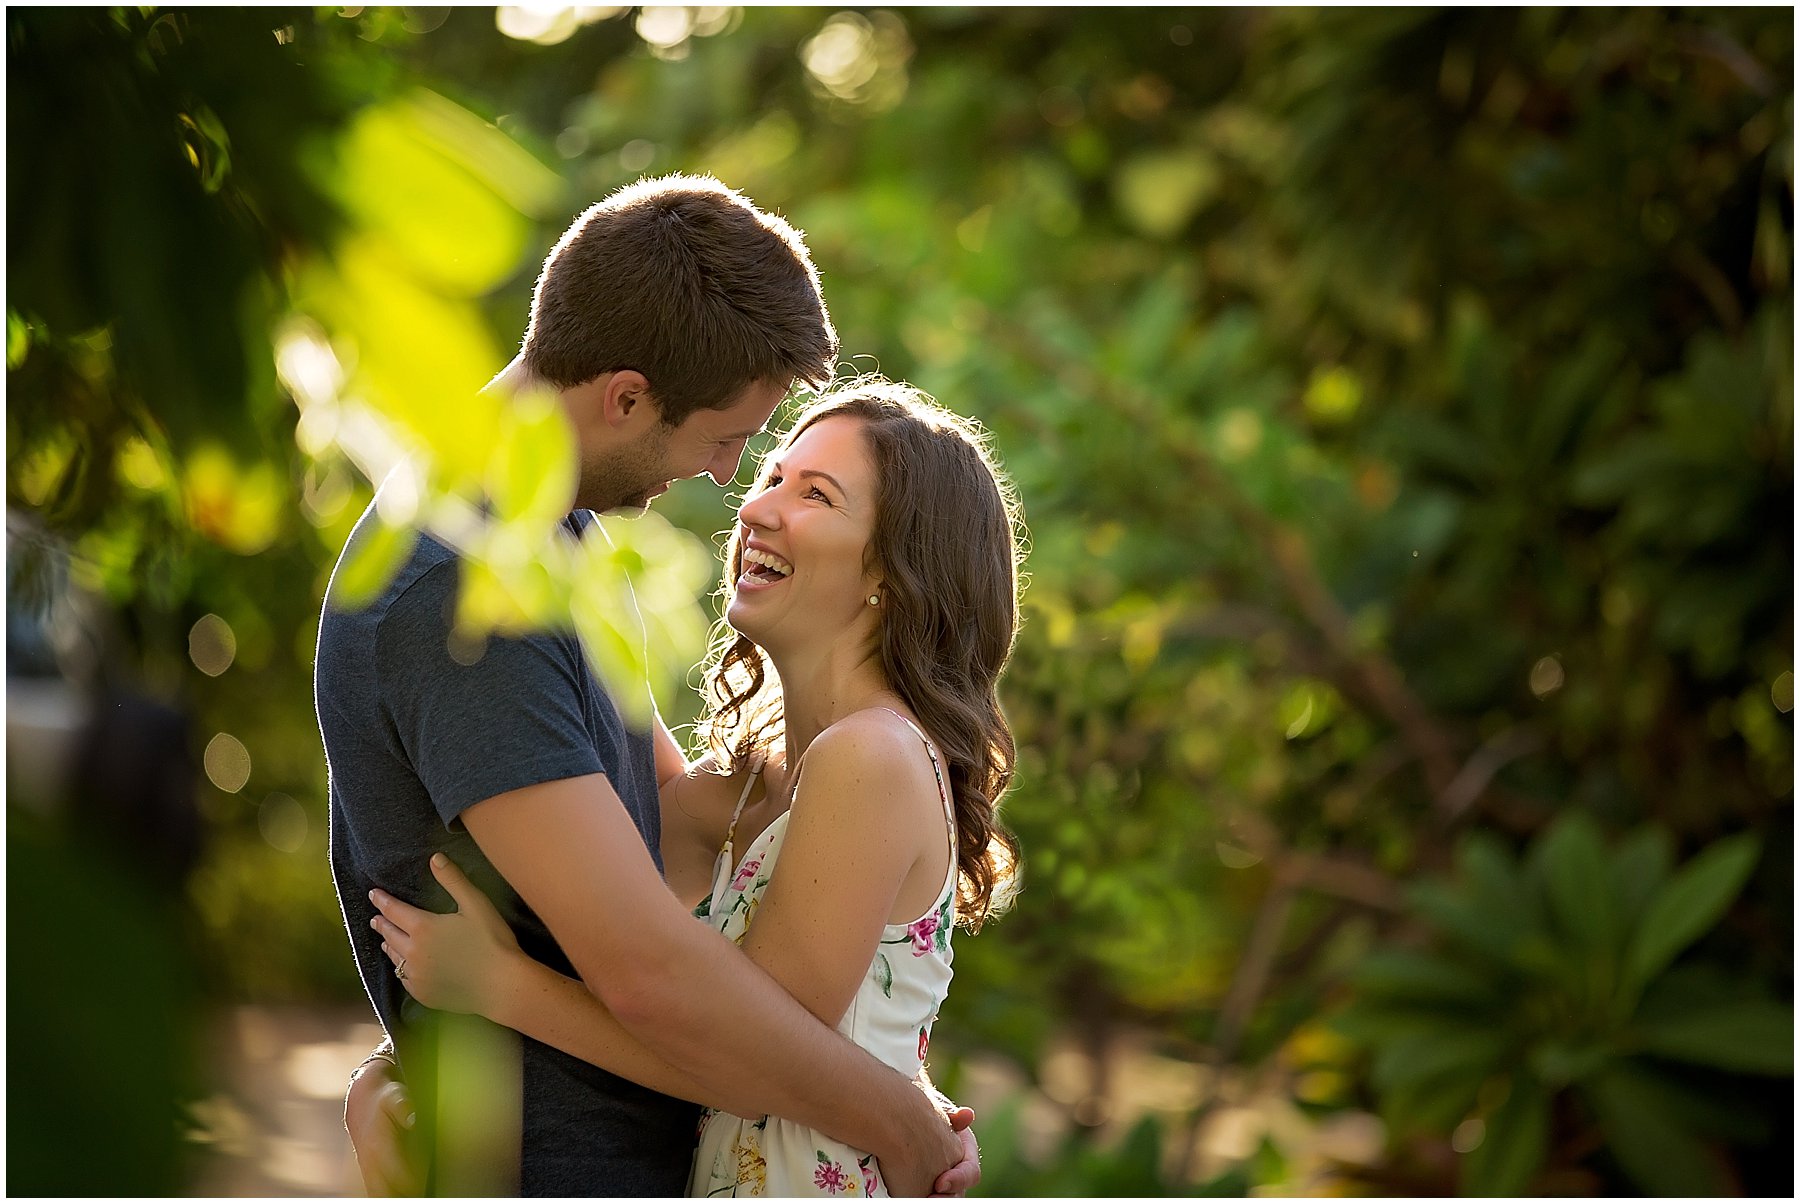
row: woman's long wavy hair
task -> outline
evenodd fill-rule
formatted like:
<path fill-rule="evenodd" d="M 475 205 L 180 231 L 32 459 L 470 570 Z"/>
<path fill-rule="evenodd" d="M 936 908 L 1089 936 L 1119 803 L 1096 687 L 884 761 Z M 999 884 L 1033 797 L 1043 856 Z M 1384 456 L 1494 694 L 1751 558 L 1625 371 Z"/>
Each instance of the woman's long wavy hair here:
<path fill-rule="evenodd" d="M 877 656 L 888 683 L 912 709 L 945 758 L 958 842 L 958 919 L 971 930 L 1010 901 L 1017 888 L 1018 845 L 998 821 L 997 806 L 1014 773 L 1015 743 L 996 694 L 999 677 L 1011 653 L 1018 625 L 1018 601 L 1024 530 L 1016 494 L 987 449 L 985 435 L 975 423 L 943 409 L 916 388 L 875 377 L 838 384 L 805 410 L 770 458 L 775 459 L 809 427 L 825 418 L 848 417 L 859 421 L 876 472 L 877 500 L 868 567 L 882 580 Z M 784 740 L 784 714 L 780 685 L 761 647 L 722 624 L 705 671 L 700 731 L 717 764 L 733 772 Z M 741 570 L 740 525 L 736 525 L 727 548 L 723 592 L 727 597 Z"/>

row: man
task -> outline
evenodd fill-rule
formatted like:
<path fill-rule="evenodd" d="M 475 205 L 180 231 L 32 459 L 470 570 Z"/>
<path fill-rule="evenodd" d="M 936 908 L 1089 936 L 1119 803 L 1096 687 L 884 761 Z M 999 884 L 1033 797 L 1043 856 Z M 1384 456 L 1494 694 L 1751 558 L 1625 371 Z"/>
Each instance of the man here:
<path fill-rule="evenodd" d="M 459 563 L 451 550 L 425 537 L 375 604 L 355 612 L 336 607 L 328 590 L 316 665 L 316 703 L 330 771 L 332 873 L 364 983 L 404 1066 L 427 1132 L 436 1096 L 435 1016 L 409 999 L 382 954 L 367 893 L 374 888 L 440 911 L 450 904 L 428 871 L 429 855 L 444 851 L 502 908 L 526 952 L 583 981 L 642 1043 L 733 1111 L 786 1115 L 878 1155 L 897 1190 L 922 1193 L 964 1148 L 920 1090 L 813 1018 L 721 936 L 686 913 L 659 879 L 658 763 L 680 758 L 668 734 L 629 731 L 571 635 L 492 639 L 476 663 L 463 665 L 448 647 Z M 675 479 L 705 473 L 722 486 L 796 379 L 817 385 L 831 376 L 838 346 L 799 234 L 712 180 L 674 177 L 630 186 L 585 212 L 551 251 L 538 282 L 522 353 L 495 384 L 554 388 L 573 425 L 582 462 L 571 531 L 585 528 L 586 510 L 642 510 Z M 527 1195 L 678 1195 L 684 1190 L 696 1111 L 524 1037 L 520 1043 L 523 1089 L 518 1190 Z M 345 549 L 348 557 L 375 524 L 371 506 Z M 972 1182 L 974 1163 L 966 1158 L 951 1189 Z"/>

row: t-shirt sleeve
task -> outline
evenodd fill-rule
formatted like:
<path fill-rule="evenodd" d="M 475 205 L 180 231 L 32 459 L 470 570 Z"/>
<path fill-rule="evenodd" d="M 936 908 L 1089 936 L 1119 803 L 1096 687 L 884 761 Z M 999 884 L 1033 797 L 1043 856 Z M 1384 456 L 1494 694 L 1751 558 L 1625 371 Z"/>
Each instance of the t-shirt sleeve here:
<path fill-rule="evenodd" d="M 606 771 L 586 721 L 580 653 L 572 642 L 547 635 L 490 638 L 481 654 L 467 665 L 452 656 L 449 639 L 456 583 L 456 562 L 450 560 L 429 570 L 393 602 L 379 624 L 376 656 L 382 706 L 402 749 L 447 827 L 471 805 L 505 792 L 540 783 Z"/>

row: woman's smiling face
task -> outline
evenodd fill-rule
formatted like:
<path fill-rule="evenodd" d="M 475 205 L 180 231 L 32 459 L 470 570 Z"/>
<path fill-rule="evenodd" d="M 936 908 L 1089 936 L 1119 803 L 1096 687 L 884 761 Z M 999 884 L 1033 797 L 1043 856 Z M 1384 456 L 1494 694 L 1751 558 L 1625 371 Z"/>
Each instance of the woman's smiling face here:
<path fill-rule="evenodd" d="M 802 643 L 827 642 L 876 611 L 867 598 L 879 594 L 879 583 L 868 562 L 875 517 L 877 480 L 860 421 L 846 416 L 821 419 L 772 454 L 754 491 L 743 503 L 738 514 L 736 580 L 726 616 L 732 627 L 772 653 Z"/>

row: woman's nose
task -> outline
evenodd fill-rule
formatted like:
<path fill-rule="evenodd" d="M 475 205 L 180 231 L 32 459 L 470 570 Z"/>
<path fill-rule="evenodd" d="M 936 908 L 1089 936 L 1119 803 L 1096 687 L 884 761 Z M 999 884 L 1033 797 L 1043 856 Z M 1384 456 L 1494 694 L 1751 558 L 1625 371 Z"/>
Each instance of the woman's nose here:
<path fill-rule="evenodd" d="M 743 502 L 738 513 L 739 521 L 746 526 L 767 530 L 780 528 L 780 509 L 773 490 L 765 488 L 753 494 Z"/>

